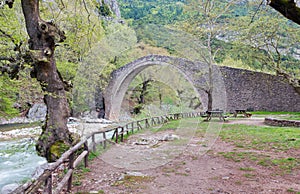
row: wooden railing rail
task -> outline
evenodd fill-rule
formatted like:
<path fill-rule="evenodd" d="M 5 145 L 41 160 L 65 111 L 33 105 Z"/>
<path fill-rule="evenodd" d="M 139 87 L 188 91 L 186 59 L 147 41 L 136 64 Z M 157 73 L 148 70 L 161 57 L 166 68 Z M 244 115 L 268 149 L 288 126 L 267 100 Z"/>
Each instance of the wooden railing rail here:
<path fill-rule="evenodd" d="M 72 176 L 75 168 L 83 161 L 85 167 L 88 167 L 88 160 L 89 152 L 91 151 L 95 152 L 97 145 L 101 144 L 104 149 L 107 147 L 107 143 L 118 143 L 119 141 L 124 142 L 124 135 L 128 135 L 137 131 L 154 126 L 166 123 L 171 120 L 177 120 L 183 118 L 188 118 L 195 117 L 203 115 L 203 113 L 197 112 L 192 112 L 190 113 L 178 113 L 159 116 L 152 117 L 139 120 L 128 123 L 123 126 L 119 126 L 99 131 L 94 132 L 81 140 L 81 141 L 67 151 L 55 162 L 49 165 L 44 171 L 36 180 L 30 181 L 21 186 L 16 189 L 13 193 L 26 193 L 24 194 L 32 193 L 36 193 L 42 189 L 42 193 L 55 194 L 61 193 L 64 188 L 67 192 L 71 191 L 72 185 Z M 66 164 L 68 165 L 66 173 L 62 179 L 58 182 L 54 189 L 53 180 L 53 174 L 60 166 Z M 107 139 L 107 133 L 113 133 L 111 139 Z M 97 134 L 101 136 L 101 139 L 97 141 L 96 138 Z"/>

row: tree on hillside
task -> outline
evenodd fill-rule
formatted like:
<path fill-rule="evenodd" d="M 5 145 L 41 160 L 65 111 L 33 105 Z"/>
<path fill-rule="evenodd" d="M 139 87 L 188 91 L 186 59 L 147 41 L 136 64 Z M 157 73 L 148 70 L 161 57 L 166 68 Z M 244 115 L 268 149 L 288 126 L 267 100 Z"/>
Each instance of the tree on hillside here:
<path fill-rule="evenodd" d="M 278 14 L 270 13 L 268 10 L 260 11 L 260 17 L 250 22 L 252 16 L 246 16 L 232 22 L 233 31 L 238 31 L 237 35 L 233 37 L 232 43 L 233 42 L 239 45 L 243 45 L 254 52 L 261 53 L 251 57 L 256 58 L 264 66 L 263 71 L 271 72 L 283 77 L 294 87 L 296 92 L 300 94 L 300 86 L 299 75 L 300 61 L 296 59 L 297 55 L 298 44 L 300 39 L 299 32 L 300 28 L 297 26 L 292 24 Z"/>
<path fill-rule="evenodd" d="M 217 39 L 217 35 L 218 36 L 226 31 L 226 21 L 222 17 L 229 9 L 233 2 L 223 2 L 211 0 L 200 1 L 198 0 L 192 0 L 190 6 L 190 10 L 186 10 L 194 14 L 191 18 L 185 22 L 184 26 L 185 30 L 194 35 L 198 37 L 203 43 L 207 51 L 208 52 L 199 52 L 200 58 L 198 59 L 204 62 L 208 66 L 207 83 L 208 87 L 202 89 L 207 93 L 208 99 L 208 104 L 207 109 L 208 111 L 212 110 L 213 106 L 213 93 L 214 89 L 213 72 L 213 66 L 215 63 L 215 58 L 220 48 L 214 47 L 213 42 Z"/>

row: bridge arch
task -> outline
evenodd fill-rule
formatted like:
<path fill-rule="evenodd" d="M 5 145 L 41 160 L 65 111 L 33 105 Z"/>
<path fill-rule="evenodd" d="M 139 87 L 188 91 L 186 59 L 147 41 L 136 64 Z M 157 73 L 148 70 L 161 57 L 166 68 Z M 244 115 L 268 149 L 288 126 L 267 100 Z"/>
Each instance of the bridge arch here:
<path fill-rule="evenodd" d="M 109 83 L 105 91 L 104 97 L 105 101 L 105 108 L 106 118 L 113 120 L 118 120 L 122 102 L 126 92 L 130 84 L 137 75 L 142 71 L 147 68 L 151 66 L 158 65 L 162 66 L 167 65 L 178 70 L 193 87 L 195 92 L 200 98 L 203 88 L 203 84 L 207 79 L 203 76 L 198 76 L 201 74 L 206 74 L 202 72 L 206 72 L 208 68 L 205 64 L 191 61 L 187 59 L 180 58 L 167 56 L 157 55 L 147 55 L 149 56 L 142 57 L 116 70 L 111 74 L 111 78 Z"/>

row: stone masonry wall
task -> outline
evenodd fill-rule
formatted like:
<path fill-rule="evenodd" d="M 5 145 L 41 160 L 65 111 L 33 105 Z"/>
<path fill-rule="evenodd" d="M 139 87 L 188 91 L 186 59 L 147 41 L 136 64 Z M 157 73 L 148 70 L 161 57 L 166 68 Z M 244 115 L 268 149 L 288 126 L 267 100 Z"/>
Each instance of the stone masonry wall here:
<path fill-rule="evenodd" d="M 244 109 L 258 110 L 275 111 L 283 111 L 300 112 L 300 95 L 295 92 L 294 88 L 290 85 L 281 77 L 276 76 L 268 74 L 246 70 L 227 67 L 220 67 L 223 77 L 225 84 L 227 96 L 227 110 Z"/>
<path fill-rule="evenodd" d="M 265 119 L 264 123 L 271 126 L 279 126 L 283 127 L 287 126 L 296 127 L 300 127 L 300 121 L 292 120 L 277 119 L 273 118 L 265 118 Z"/>

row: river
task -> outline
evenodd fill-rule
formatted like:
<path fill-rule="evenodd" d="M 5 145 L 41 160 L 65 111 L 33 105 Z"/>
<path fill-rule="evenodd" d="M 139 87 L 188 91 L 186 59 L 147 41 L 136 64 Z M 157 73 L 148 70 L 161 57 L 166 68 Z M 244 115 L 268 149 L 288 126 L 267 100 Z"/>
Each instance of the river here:
<path fill-rule="evenodd" d="M 9 130 L 0 129 L 0 194 L 2 189 L 6 185 L 15 184 L 22 184 L 31 179 L 37 168 L 42 165 L 48 163 L 43 157 L 39 157 L 36 153 L 35 146 L 35 140 L 41 132 L 41 127 L 32 127 L 28 128 Z M 105 127 L 109 126 L 111 124 L 89 123 L 69 123 L 68 125 L 69 131 L 77 133 L 82 137 L 95 131 L 101 130 Z M 111 137 L 111 134 L 106 137 Z"/>
<path fill-rule="evenodd" d="M 46 163 L 45 159 L 37 155 L 35 149 L 35 143 L 34 139 L 30 138 L 24 138 L 26 139 L 4 141 L 0 142 L 0 191 L 6 185 L 16 183 L 18 184 L 23 183 L 32 177 L 33 173 L 34 173 L 36 168 L 41 165 Z"/>

